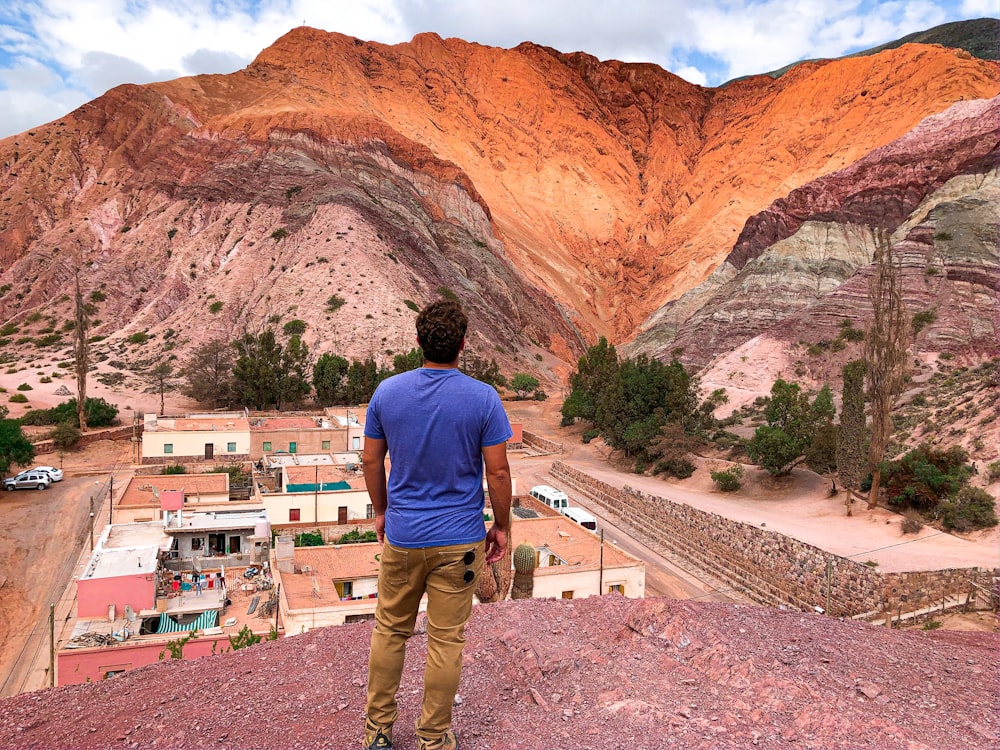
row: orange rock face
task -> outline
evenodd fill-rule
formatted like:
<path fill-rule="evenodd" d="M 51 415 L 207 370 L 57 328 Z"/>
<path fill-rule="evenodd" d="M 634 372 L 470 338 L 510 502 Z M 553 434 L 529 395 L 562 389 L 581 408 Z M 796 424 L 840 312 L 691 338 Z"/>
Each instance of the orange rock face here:
<path fill-rule="evenodd" d="M 71 252 L 81 235 L 71 236 L 69 225 L 87 228 L 104 253 L 115 254 L 115 233 L 158 220 L 157 238 L 166 231 L 170 196 L 194 189 L 232 222 L 245 209 L 219 208 L 226 200 L 246 206 L 252 188 L 280 193 L 299 185 L 270 185 L 253 162 L 262 151 L 274 155 L 277 144 L 308 143 L 304 150 L 364 152 L 368 170 L 388 169 L 424 197 L 421 208 L 432 223 L 475 227 L 483 216 L 501 246 L 490 250 L 509 260 L 529 285 L 526 292 L 513 282 L 503 288 L 512 310 L 533 285 L 550 294 L 585 338 L 628 339 L 653 310 L 700 282 L 727 256 L 747 219 L 802 184 L 845 166 L 909 131 L 923 118 L 963 99 L 992 97 L 1000 91 L 997 66 L 942 47 L 915 44 L 869 57 L 800 65 L 778 79 L 758 75 L 715 90 L 695 86 L 653 65 L 602 62 L 582 53 L 566 54 L 528 43 L 506 51 L 424 33 L 405 44 L 389 46 L 301 27 L 283 36 L 244 70 L 227 76 L 202 76 L 139 87 L 120 87 L 50 126 L 0 142 L 4 202 L 0 207 L 0 261 L 6 266 L 45 242 Z M 548 350 L 571 361 L 580 346 L 563 324 L 539 334 Z M 182 306 L 189 280 L 172 280 L 163 316 Z M 561 318 L 549 308 L 539 308 L 534 317 Z M 143 264 L 145 251 L 133 246 L 133 264 Z M 221 216 L 209 213 L 197 217 L 206 227 Z M 449 185 L 468 195 L 468 204 L 456 198 Z M 132 288 L 139 287 L 142 274 L 137 266 Z"/>

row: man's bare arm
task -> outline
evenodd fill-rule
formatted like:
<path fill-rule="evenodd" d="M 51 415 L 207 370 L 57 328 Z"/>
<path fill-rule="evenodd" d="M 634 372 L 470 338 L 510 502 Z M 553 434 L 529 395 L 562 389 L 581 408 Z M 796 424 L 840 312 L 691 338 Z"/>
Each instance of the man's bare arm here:
<path fill-rule="evenodd" d="M 375 517 L 375 529 L 379 543 L 384 541 L 385 514 L 387 507 L 387 475 L 385 465 L 385 458 L 387 454 L 387 440 L 366 437 L 362 457 L 363 473 L 367 490 L 371 500 Z"/>
<path fill-rule="evenodd" d="M 503 556 L 507 546 L 510 527 L 510 511 L 512 496 L 512 489 L 509 465 L 506 453 L 506 442 L 481 449 L 485 465 L 485 473 L 494 519 L 486 539 L 486 563 L 499 561 Z"/>

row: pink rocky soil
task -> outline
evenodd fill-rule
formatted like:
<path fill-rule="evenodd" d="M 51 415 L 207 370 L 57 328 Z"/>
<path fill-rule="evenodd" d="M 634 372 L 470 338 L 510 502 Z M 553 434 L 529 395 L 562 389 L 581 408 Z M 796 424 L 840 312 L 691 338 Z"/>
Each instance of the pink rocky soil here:
<path fill-rule="evenodd" d="M 608 597 L 572 601 L 533 600 L 478 606 L 468 626 L 463 679 L 453 721 L 465 750 L 498 750 L 712 748 L 868 748 L 917 750 L 996 748 L 1000 734 L 1000 700 L 997 689 L 1000 637 L 994 633 L 896 631 L 810 614 L 746 606 Z M 123 674 L 107 682 L 28 693 L 0 702 L 0 743 L 6 748 L 348 748 L 360 746 L 370 623 L 318 630 L 233 653 L 193 661 L 165 662 Z M 401 690 L 395 747 L 415 748 L 413 723 L 418 714 L 426 636 L 420 632 L 412 639 Z"/>

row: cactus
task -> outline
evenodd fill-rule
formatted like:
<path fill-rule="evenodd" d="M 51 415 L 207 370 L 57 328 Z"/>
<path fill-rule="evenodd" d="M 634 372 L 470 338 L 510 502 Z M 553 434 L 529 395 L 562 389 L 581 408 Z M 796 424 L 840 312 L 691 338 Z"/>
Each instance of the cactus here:
<path fill-rule="evenodd" d="M 508 533 L 508 543 L 503 557 L 496 562 L 485 565 L 477 584 L 476 595 L 480 603 L 488 603 L 505 600 L 511 587 L 512 576 L 511 559 L 512 554 L 510 540 L 512 534 Z"/>
<path fill-rule="evenodd" d="M 536 554 L 533 545 L 522 543 L 514 550 L 513 559 L 515 571 L 511 599 L 527 599 L 532 597 Z"/>

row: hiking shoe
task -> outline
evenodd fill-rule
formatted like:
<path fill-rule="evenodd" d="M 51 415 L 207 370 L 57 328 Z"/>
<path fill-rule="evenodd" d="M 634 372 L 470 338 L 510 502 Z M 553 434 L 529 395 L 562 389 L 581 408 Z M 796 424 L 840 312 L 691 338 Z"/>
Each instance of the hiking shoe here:
<path fill-rule="evenodd" d="M 445 734 L 432 740 L 427 740 L 419 737 L 418 746 L 418 750 L 459 750 L 459 746 L 457 738 L 453 731 L 449 730 L 445 732 Z"/>
<path fill-rule="evenodd" d="M 365 737 L 363 746 L 363 750 L 390 750 L 392 747 L 392 726 L 380 727 L 366 720 L 365 727 Z"/>

